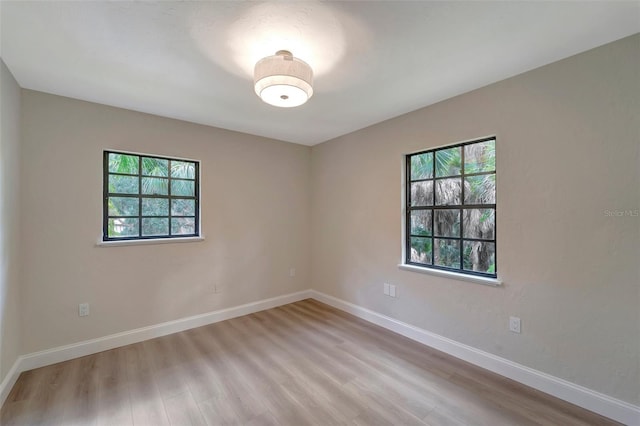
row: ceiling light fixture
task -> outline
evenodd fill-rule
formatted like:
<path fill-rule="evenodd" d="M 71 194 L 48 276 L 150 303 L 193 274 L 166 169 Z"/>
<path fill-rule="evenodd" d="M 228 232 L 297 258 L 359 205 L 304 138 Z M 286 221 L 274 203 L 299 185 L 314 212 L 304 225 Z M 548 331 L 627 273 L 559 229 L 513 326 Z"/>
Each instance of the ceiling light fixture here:
<path fill-rule="evenodd" d="M 284 50 L 280 50 L 273 56 L 265 57 L 255 64 L 254 75 L 255 93 L 265 102 L 276 107 L 295 107 L 304 104 L 313 94 L 312 80 L 313 72 L 310 66 L 302 60 L 293 57 L 291 52 Z"/>

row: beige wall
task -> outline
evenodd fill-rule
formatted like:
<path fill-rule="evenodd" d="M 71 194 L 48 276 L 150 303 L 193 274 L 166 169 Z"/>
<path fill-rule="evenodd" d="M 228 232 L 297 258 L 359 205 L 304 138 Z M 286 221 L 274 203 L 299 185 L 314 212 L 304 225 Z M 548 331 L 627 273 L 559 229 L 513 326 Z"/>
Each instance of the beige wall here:
<path fill-rule="evenodd" d="M 36 351 L 297 291 L 309 285 L 309 266 L 310 148 L 233 132 L 25 90 L 22 101 L 22 241 L 24 301 L 24 354 Z M 201 205 L 204 242 L 101 248 L 95 245 L 101 234 L 102 190 L 102 152 L 106 148 L 189 158 L 201 160 Z M 90 302 L 91 316 L 79 318 L 77 311 L 79 302 Z M 295 277 L 288 276 L 290 267 L 297 269 Z"/>
<path fill-rule="evenodd" d="M 4 378 L 21 352 L 20 290 L 19 277 L 19 211 L 19 157 L 20 135 L 20 88 L 4 63 L 0 58 L 0 383 Z"/>
<path fill-rule="evenodd" d="M 640 403 L 639 347 L 640 343 L 640 216 L 609 217 L 605 211 L 640 210 L 640 83 L 640 36 L 636 35 L 313 147 L 312 152 L 312 288 L 327 293 L 422 328 L 634 404 Z M 495 134 L 497 138 L 498 273 L 505 285 L 497 288 L 397 269 L 401 256 L 401 167 L 404 153 Z M 522 317 L 522 335 L 508 332 L 508 316 Z M 398 285 L 399 298 L 393 299 L 383 295 L 383 281 Z"/>

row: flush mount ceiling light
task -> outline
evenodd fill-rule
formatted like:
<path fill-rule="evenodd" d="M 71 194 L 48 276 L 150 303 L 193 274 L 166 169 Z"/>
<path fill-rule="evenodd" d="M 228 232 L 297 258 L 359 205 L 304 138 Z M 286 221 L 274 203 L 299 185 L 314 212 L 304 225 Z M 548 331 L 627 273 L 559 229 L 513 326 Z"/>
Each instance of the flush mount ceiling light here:
<path fill-rule="evenodd" d="M 293 57 L 291 52 L 284 50 L 280 50 L 273 56 L 265 57 L 255 64 L 254 75 L 255 93 L 265 102 L 276 107 L 295 107 L 304 104 L 313 94 L 312 80 L 313 72 L 310 66 L 302 60 Z"/>

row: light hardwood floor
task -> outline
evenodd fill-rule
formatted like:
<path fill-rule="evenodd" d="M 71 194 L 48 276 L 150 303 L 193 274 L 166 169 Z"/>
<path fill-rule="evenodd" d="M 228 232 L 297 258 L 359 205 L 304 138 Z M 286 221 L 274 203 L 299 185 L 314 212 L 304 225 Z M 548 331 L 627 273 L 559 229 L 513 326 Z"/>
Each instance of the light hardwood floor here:
<path fill-rule="evenodd" d="M 22 373 L 0 412 L 1 425 L 151 425 L 320 425 L 426 425 L 603 425 L 615 423 L 595 414 L 471 365 L 313 300 L 306 300 L 292 304 Z"/>

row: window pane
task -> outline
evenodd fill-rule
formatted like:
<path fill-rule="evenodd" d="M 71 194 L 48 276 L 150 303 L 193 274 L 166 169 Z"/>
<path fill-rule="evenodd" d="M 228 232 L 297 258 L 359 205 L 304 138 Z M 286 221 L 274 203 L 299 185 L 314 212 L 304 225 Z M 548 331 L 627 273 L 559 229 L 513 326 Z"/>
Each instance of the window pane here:
<path fill-rule="evenodd" d="M 142 198 L 142 216 L 169 216 L 169 200 L 165 198 Z M 144 227 L 144 220 L 143 222 L 143 229 Z"/>
<path fill-rule="evenodd" d="M 142 235 L 146 236 L 169 235 L 168 222 L 169 222 L 168 218 L 142 218 Z"/>
<path fill-rule="evenodd" d="M 465 197 L 464 204 L 495 204 L 495 194 L 496 190 L 495 185 L 495 174 L 474 176 L 465 178 Z"/>
<path fill-rule="evenodd" d="M 142 194 L 155 195 L 168 195 L 168 179 L 164 178 L 142 178 Z"/>
<path fill-rule="evenodd" d="M 139 208 L 139 201 L 138 197 L 109 197 L 108 204 L 108 214 L 111 216 L 137 216 Z"/>
<path fill-rule="evenodd" d="M 487 242 L 465 241 L 464 240 L 463 253 L 464 270 L 469 270 L 486 273 L 495 273 L 495 244 Z"/>
<path fill-rule="evenodd" d="M 139 181 L 138 177 L 131 176 L 109 175 L 109 192 L 111 193 L 134 194 L 138 194 L 138 185 Z"/>
<path fill-rule="evenodd" d="M 457 240 L 435 239 L 434 252 L 434 264 L 436 265 L 460 269 L 460 242 Z"/>
<path fill-rule="evenodd" d="M 168 160 L 163 159 L 146 157 L 142 157 L 142 166 L 143 170 L 141 174 L 151 176 L 161 176 L 165 177 L 168 176 Z"/>
<path fill-rule="evenodd" d="M 135 155 L 130 155 L 113 153 L 109 153 L 108 159 L 109 165 L 109 172 L 113 173 L 138 174 L 139 161 L 139 157 Z"/>
<path fill-rule="evenodd" d="M 189 199 L 173 199 L 171 205 L 171 214 L 174 216 L 195 216 L 195 200 Z"/>
<path fill-rule="evenodd" d="M 172 235 L 189 234 L 195 234 L 195 218 L 171 218 L 171 229 Z"/>
<path fill-rule="evenodd" d="M 466 238 L 495 239 L 495 209 L 465 209 L 463 213 L 463 221 L 464 237 Z"/>
<path fill-rule="evenodd" d="M 411 212 L 411 226 L 410 233 L 413 235 L 432 235 L 431 229 L 432 215 L 432 210 L 417 210 Z"/>
<path fill-rule="evenodd" d="M 410 242 L 411 246 L 410 261 L 413 262 L 427 264 L 431 264 L 432 248 L 432 239 L 430 238 L 411 237 Z"/>
<path fill-rule="evenodd" d="M 195 161 L 177 160 L 152 155 L 122 153 L 105 151 L 104 177 L 107 188 L 107 197 L 103 198 L 103 208 L 108 220 L 104 223 L 103 240 L 123 238 L 136 239 L 148 237 L 162 237 L 198 235 L 197 223 L 199 223 L 198 172 L 199 163 Z"/>
<path fill-rule="evenodd" d="M 461 205 L 461 178 L 455 178 L 453 179 L 444 179 L 436 180 L 436 205 Z"/>
<path fill-rule="evenodd" d="M 175 161 L 175 160 L 171 162 L 171 177 L 178 178 L 195 179 L 195 163 L 191 162 Z"/>
<path fill-rule="evenodd" d="M 411 180 L 425 179 L 433 177 L 433 152 L 416 155 L 411 156 Z"/>
<path fill-rule="evenodd" d="M 125 237 L 135 237 L 139 236 L 138 229 L 139 219 L 135 218 L 119 218 L 115 219 L 108 219 L 108 237 L 112 238 Z"/>
<path fill-rule="evenodd" d="M 435 228 L 434 235 L 446 237 L 460 237 L 460 210 L 455 210 L 435 210 L 434 224 Z"/>
<path fill-rule="evenodd" d="M 171 194 L 175 196 L 195 196 L 195 181 L 186 180 L 188 181 L 182 180 L 172 180 L 171 183 L 172 187 L 171 188 Z"/>
<path fill-rule="evenodd" d="M 495 171 L 495 140 L 491 140 L 485 142 L 466 145 L 464 154 L 465 158 L 464 170 L 466 174 L 471 173 Z"/>
<path fill-rule="evenodd" d="M 436 177 L 442 177 L 460 175 L 461 173 L 461 146 L 448 149 L 440 150 L 435 152 L 436 156 Z"/>
<path fill-rule="evenodd" d="M 428 150 L 417 154 L 409 154 L 405 163 L 408 205 L 407 242 L 406 262 L 419 264 L 424 262 L 425 267 L 441 267 L 468 273 L 474 272 L 495 276 L 496 214 L 496 138 L 484 140 Z"/>
<path fill-rule="evenodd" d="M 411 184 L 411 206 L 429 206 L 433 205 L 433 181 L 425 181 L 423 182 L 417 182 Z"/>

